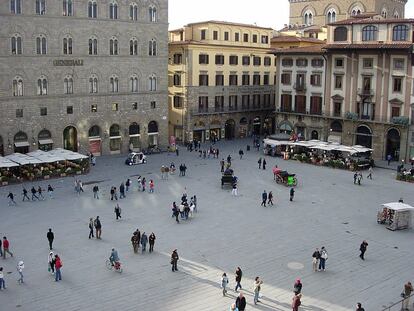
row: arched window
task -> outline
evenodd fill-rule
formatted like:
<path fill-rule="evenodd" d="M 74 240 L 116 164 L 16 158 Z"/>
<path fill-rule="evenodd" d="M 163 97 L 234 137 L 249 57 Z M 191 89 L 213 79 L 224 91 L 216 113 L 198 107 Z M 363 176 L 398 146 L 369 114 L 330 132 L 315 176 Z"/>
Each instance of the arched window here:
<path fill-rule="evenodd" d="M 63 0 L 63 16 L 73 16 L 73 1 L 71 0 Z"/>
<path fill-rule="evenodd" d="M 155 39 L 151 39 L 153 40 L 149 41 L 149 56 L 156 56 L 157 54 L 157 44 Z"/>
<path fill-rule="evenodd" d="M 135 3 L 131 3 L 130 6 L 130 10 L 129 14 L 130 20 L 135 21 L 137 21 L 138 17 L 138 5 Z"/>
<path fill-rule="evenodd" d="M 408 26 L 406 25 L 397 25 L 393 27 L 393 41 L 407 41 L 408 37 Z"/>
<path fill-rule="evenodd" d="M 66 36 L 63 40 L 63 54 L 66 55 L 72 55 L 72 38 L 70 36 Z"/>
<path fill-rule="evenodd" d="M 89 138 L 98 137 L 100 137 L 100 130 L 99 126 L 95 125 L 93 126 L 89 129 L 88 134 Z"/>
<path fill-rule="evenodd" d="M 129 134 L 130 136 L 135 135 L 139 135 L 140 133 L 140 128 L 138 124 L 134 122 L 135 123 L 132 123 L 129 127 Z"/>
<path fill-rule="evenodd" d="M 137 55 L 138 53 L 138 40 L 136 38 L 132 38 L 130 41 L 130 55 Z"/>
<path fill-rule="evenodd" d="M 327 23 L 332 23 L 336 21 L 336 12 L 334 8 L 332 8 L 328 10 L 327 15 Z"/>
<path fill-rule="evenodd" d="M 309 10 L 305 12 L 304 17 L 304 24 L 307 25 L 312 25 L 313 23 L 313 13 Z"/>
<path fill-rule="evenodd" d="M 115 2 L 111 2 L 109 6 L 109 18 L 112 19 L 118 19 L 118 4 Z"/>
<path fill-rule="evenodd" d="M 97 76 L 93 74 L 89 78 L 89 93 L 98 93 L 98 80 Z"/>
<path fill-rule="evenodd" d="M 387 10 L 384 8 L 383 7 L 381 14 L 381 15 L 385 20 L 387 17 Z"/>
<path fill-rule="evenodd" d="M 340 122 L 336 120 L 331 123 L 331 127 L 330 128 L 332 132 L 338 133 L 342 133 L 342 126 L 341 122 Z"/>
<path fill-rule="evenodd" d="M 152 22 L 157 22 L 157 11 L 156 7 L 152 6 L 150 6 L 149 9 L 149 21 Z"/>
<path fill-rule="evenodd" d="M 36 53 L 39 55 L 45 55 L 47 52 L 47 41 L 45 36 L 43 35 L 39 35 L 36 39 Z"/>
<path fill-rule="evenodd" d="M 88 47 L 89 55 L 97 55 L 98 49 L 98 42 L 96 37 L 91 37 L 89 40 Z"/>
<path fill-rule="evenodd" d="M 88 17 L 91 18 L 97 18 L 97 4 L 95 0 L 93 0 L 88 2 Z"/>
<path fill-rule="evenodd" d="M 64 79 L 64 94 L 73 94 L 73 77 L 71 76 L 66 76 Z"/>
<path fill-rule="evenodd" d="M 37 80 L 37 95 L 47 95 L 48 89 L 48 83 L 46 77 L 42 76 Z"/>
<path fill-rule="evenodd" d="M 347 41 L 347 37 L 348 29 L 346 27 L 340 26 L 342 27 L 336 27 L 334 31 L 334 41 Z"/>
<path fill-rule="evenodd" d="M 352 8 L 351 12 L 351 16 L 356 16 L 361 14 L 362 12 L 361 8 L 358 6 L 356 6 Z"/>
<path fill-rule="evenodd" d="M 158 125 L 156 121 L 151 121 L 150 123 L 149 121 L 148 128 L 148 133 L 157 133 L 158 131 Z"/>
<path fill-rule="evenodd" d="M 19 34 L 15 34 L 15 35 L 11 37 L 11 53 L 14 55 L 21 55 L 22 53 L 22 39 L 20 35 Z"/>
<path fill-rule="evenodd" d="M 21 1 L 23 0 L 10 0 L 10 13 L 15 14 L 21 14 L 22 12 L 22 5 Z"/>
<path fill-rule="evenodd" d="M 121 136 L 120 133 L 120 126 L 117 124 L 113 124 L 110 128 L 110 129 L 109 133 L 110 137 L 117 137 Z"/>
<path fill-rule="evenodd" d="M 46 11 L 46 0 L 36 0 L 36 4 L 35 6 L 36 10 L 36 14 L 39 15 L 44 15 Z"/>
<path fill-rule="evenodd" d="M 393 16 L 393 18 L 398 19 L 400 18 L 399 12 L 396 10 L 395 9 Z"/>
<path fill-rule="evenodd" d="M 138 79 L 137 75 L 132 75 L 130 78 L 130 92 L 134 93 L 138 92 Z"/>
<path fill-rule="evenodd" d="M 157 79 L 155 75 L 151 75 L 149 78 L 149 91 L 156 91 L 157 89 Z"/>
<path fill-rule="evenodd" d="M 23 81 L 21 77 L 18 76 L 14 78 L 12 84 L 12 88 L 13 96 L 23 96 Z"/>
<path fill-rule="evenodd" d="M 114 75 L 110 77 L 110 92 L 114 93 L 118 93 L 119 91 L 119 78 L 115 75 Z"/>
<path fill-rule="evenodd" d="M 362 41 L 373 41 L 377 40 L 377 34 L 378 30 L 376 26 L 370 25 L 368 26 L 363 27 L 362 32 Z"/>
<path fill-rule="evenodd" d="M 118 55 L 118 42 L 117 38 L 113 37 L 110 40 L 110 55 Z"/>

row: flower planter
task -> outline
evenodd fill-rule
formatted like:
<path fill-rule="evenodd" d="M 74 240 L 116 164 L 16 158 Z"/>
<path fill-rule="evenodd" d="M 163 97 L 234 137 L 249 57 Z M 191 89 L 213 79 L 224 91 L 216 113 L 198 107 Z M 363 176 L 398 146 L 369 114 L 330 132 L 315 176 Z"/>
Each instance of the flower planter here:
<path fill-rule="evenodd" d="M 6 182 L 5 180 L 3 183 L 2 181 L 2 186 L 7 186 L 8 184 L 7 180 Z"/>
<path fill-rule="evenodd" d="M 50 178 L 50 175 L 45 175 L 44 178 L 46 180 Z"/>

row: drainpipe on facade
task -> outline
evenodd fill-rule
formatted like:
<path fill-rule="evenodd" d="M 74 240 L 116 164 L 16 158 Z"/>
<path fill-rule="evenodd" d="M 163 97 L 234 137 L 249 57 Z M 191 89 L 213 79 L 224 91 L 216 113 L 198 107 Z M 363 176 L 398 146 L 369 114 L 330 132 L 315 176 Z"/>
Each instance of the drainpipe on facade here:
<path fill-rule="evenodd" d="M 326 96 L 327 78 L 328 60 L 327 56 L 323 52 L 322 56 L 324 59 L 324 80 L 324 87 L 325 89 L 323 99 L 323 104 L 326 111 Z M 328 138 L 330 132 L 330 128 L 329 121 L 328 123 L 327 121 L 328 125 L 326 133 L 326 140 L 327 142 Z M 328 115 L 327 117 L 325 114 L 325 120 L 328 121 Z"/>

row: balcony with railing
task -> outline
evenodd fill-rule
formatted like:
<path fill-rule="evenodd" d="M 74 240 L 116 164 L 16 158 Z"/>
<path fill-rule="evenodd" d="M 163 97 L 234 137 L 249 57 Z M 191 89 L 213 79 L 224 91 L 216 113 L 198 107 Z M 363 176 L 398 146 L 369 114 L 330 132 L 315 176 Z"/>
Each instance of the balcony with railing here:
<path fill-rule="evenodd" d="M 359 88 L 358 91 L 358 95 L 362 97 L 372 97 L 376 94 L 374 94 L 374 90 L 370 88 Z"/>
<path fill-rule="evenodd" d="M 293 87 L 297 92 L 306 92 L 306 83 L 295 83 Z"/>

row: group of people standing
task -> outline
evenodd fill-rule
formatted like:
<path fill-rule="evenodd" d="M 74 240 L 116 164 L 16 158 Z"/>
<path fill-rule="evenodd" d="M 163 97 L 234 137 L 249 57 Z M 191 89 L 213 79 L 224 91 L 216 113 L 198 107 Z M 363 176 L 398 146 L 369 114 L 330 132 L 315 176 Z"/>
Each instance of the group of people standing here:
<path fill-rule="evenodd" d="M 179 223 L 179 221 L 178 217 L 180 216 L 181 220 L 188 220 L 190 216 L 192 218 L 194 214 L 194 212 L 197 212 L 197 199 L 196 195 L 195 195 L 190 198 L 190 202 L 188 202 L 187 193 L 183 193 L 182 197 L 181 198 L 181 202 L 179 206 L 177 206 L 176 202 L 173 202 L 172 207 L 172 217 L 175 217 L 176 222 Z"/>
<path fill-rule="evenodd" d="M 138 253 L 139 246 L 141 245 L 142 254 L 146 252 L 146 246 L 148 242 L 149 244 L 149 253 L 153 252 L 156 238 L 155 234 L 152 232 L 149 236 L 144 232 L 141 234 L 138 228 L 133 233 L 132 238 L 131 236 L 131 241 L 134 253 Z"/>

